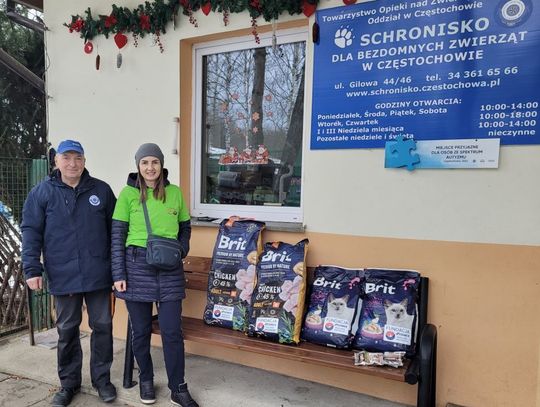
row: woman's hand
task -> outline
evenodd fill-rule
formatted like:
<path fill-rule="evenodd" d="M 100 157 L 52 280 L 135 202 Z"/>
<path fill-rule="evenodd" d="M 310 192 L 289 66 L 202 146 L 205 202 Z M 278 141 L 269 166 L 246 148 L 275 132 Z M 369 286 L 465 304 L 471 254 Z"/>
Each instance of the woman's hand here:
<path fill-rule="evenodd" d="M 126 291 L 126 287 L 127 285 L 125 280 L 114 281 L 114 288 L 119 292 L 124 292 Z"/>

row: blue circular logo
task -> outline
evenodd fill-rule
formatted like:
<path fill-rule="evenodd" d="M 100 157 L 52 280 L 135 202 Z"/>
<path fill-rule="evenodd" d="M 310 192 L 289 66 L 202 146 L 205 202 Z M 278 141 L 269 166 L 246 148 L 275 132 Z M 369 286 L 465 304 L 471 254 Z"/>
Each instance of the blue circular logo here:
<path fill-rule="evenodd" d="M 219 309 L 215 309 L 213 313 L 214 317 L 219 317 L 221 315 L 221 311 Z"/>
<path fill-rule="evenodd" d="M 395 333 L 393 331 L 389 330 L 386 333 L 386 338 L 390 340 L 393 340 L 395 337 Z"/>
<path fill-rule="evenodd" d="M 89 197 L 89 203 L 94 206 L 98 206 L 100 204 L 100 200 L 98 196 L 94 195 L 93 195 Z"/>
<path fill-rule="evenodd" d="M 496 9 L 496 17 L 501 24 L 508 27 L 515 27 L 520 25 L 527 21 L 532 12 L 533 6 L 530 0 L 501 0 Z"/>

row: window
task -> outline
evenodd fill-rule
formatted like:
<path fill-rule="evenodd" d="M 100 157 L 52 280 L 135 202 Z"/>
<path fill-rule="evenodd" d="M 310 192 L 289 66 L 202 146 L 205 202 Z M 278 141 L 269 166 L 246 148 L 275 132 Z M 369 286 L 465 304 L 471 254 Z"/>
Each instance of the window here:
<path fill-rule="evenodd" d="M 276 41 L 272 44 L 272 34 L 262 35 L 260 44 L 256 44 L 252 36 L 215 43 L 199 44 L 194 48 L 195 102 L 194 114 L 193 173 L 192 207 L 194 216 L 224 218 L 234 215 L 249 217 L 259 220 L 289 222 L 302 222 L 301 204 L 305 50 L 306 29 L 276 32 Z"/>

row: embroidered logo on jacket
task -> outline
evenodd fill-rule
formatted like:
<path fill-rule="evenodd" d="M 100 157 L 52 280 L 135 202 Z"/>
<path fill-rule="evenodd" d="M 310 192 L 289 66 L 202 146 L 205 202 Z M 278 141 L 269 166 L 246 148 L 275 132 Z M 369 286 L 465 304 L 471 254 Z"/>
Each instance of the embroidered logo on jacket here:
<path fill-rule="evenodd" d="M 94 206 L 98 206 L 100 204 L 100 200 L 98 196 L 95 195 L 91 195 L 89 198 L 89 203 Z"/>

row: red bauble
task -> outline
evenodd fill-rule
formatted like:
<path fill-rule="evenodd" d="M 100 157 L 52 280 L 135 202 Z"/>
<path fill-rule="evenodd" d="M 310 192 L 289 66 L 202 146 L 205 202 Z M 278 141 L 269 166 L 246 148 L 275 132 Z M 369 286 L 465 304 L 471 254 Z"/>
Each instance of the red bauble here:
<path fill-rule="evenodd" d="M 121 33 L 117 33 L 114 37 L 114 40 L 116 44 L 119 49 L 123 48 L 127 43 L 128 40 L 126 35 L 125 35 Z"/>
<path fill-rule="evenodd" d="M 343 0 L 343 3 L 346 5 L 351 5 L 357 2 L 355 1 L 357 0 Z"/>
<path fill-rule="evenodd" d="M 207 2 L 201 6 L 201 8 L 202 12 L 206 15 L 210 15 L 209 14 L 211 10 L 211 4 L 209 1 Z"/>
<path fill-rule="evenodd" d="M 313 4 L 309 2 L 306 0 L 304 0 L 302 7 L 304 15 L 307 17 L 309 17 L 315 12 L 316 8 L 316 4 Z"/>
<path fill-rule="evenodd" d="M 89 41 L 85 43 L 84 48 L 84 52 L 87 54 L 91 54 L 93 50 L 93 46 L 92 42 Z"/>

